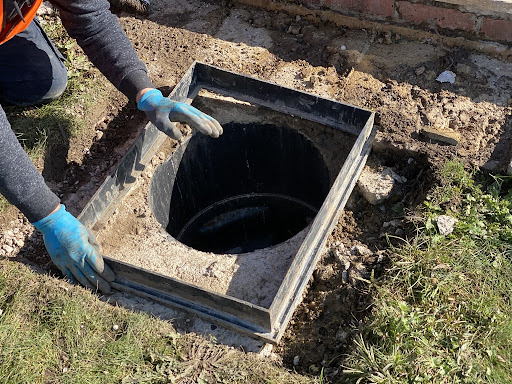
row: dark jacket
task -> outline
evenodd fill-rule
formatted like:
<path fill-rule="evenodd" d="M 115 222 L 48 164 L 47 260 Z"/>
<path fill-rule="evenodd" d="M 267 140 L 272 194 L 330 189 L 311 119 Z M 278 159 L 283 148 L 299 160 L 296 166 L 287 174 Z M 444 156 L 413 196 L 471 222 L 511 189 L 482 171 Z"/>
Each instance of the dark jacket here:
<path fill-rule="evenodd" d="M 109 4 L 107 0 L 52 0 L 51 2 L 59 9 L 62 22 L 71 37 L 75 39 L 90 59 L 108 79 L 115 86 L 130 99 L 134 100 L 138 91 L 144 88 L 152 87 L 145 65 L 139 60 L 129 40 L 119 24 L 117 17 L 109 11 Z M 11 129 L 10 125 L 3 110 L 0 105 L 0 193 L 5 196 L 10 203 L 16 205 L 32 223 L 47 216 L 58 204 L 60 200 L 46 185 L 42 176 L 36 169 L 20 145 Z"/>

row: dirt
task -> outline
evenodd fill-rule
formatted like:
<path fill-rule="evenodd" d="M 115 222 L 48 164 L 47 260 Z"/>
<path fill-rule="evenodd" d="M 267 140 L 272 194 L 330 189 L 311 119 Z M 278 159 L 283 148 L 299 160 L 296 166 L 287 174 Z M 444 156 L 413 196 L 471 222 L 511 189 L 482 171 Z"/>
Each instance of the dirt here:
<path fill-rule="evenodd" d="M 476 166 L 492 172 L 503 172 L 510 163 L 512 83 L 512 63 L 498 60 L 463 48 L 448 48 L 435 40 L 410 41 L 399 35 L 385 35 L 372 30 L 350 30 L 325 23 L 312 24 L 291 15 L 218 2 L 153 0 L 153 14 L 147 17 L 119 14 L 121 23 L 149 71 L 154 84 L 168 93 L 195 59 L 223 68 L 376 111 L 379 129 L 371 161 L 391 168 L 405 179 L 401 198 L 378 206 L 369 205 L 355 189 L 343 214 L 328 241 L 329 250 L 319 264 L 303 302 L 297 310 L 282 340 L 275 350 L 285 365 L 303 373 L 317 373 L 323 364 L 328 380 L 336 380 L 340 363 L 354 333 L 371 306 L 371 300 L 360 277 L 383 273 L 388 245 L 383 234 L 390 233 L 403 238 L 412 235 L 410 218 L 405 213 L 421 202 L 432 183 L 432 170 L 446 158 L 460 158 L 469 166 Z M 144 116 L 122 96 L 112 90 L 112 97 L 98 106 L 89 131 L 71 141 L 67 158 L 67 165 L 61 182 L 50 184 L 74 214 L 78 213 L 144 127 Z M 33 233 L 30 225 L 13 208 L 1 222 L 0 248 L 8 257 L 33 265 L 36 270 L 54 272 L 39 235 Z M 457 76 L 454 84 L 436 82 L 437 75 L 446 70 L 452 70 Z M 447 142 L 426 134 L 429 129 L 444 133 L 455 139 Z"/>

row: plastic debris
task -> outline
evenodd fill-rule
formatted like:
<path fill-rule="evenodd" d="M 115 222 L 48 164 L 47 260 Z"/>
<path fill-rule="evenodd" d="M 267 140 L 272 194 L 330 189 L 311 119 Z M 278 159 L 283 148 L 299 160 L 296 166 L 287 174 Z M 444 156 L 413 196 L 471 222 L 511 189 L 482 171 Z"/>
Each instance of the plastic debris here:
<path fill-rule="evenodd" d="M 454 72 L 450 71 L 443 71 L 435 80 L 441 83 L 447 83 L 454 84 L 455 82 L 456 75 Z"/>

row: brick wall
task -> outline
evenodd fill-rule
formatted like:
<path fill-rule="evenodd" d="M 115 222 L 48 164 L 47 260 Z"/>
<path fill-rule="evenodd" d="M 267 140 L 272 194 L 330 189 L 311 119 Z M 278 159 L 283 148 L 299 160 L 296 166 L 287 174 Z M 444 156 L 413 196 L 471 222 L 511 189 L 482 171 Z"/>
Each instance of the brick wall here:
<path fill-rule="evenodd" d="M 329 9 L 345 15 L 372 20 L 385 21 L 401 25 L 421 28 L 454 35 L 470 35 L 477 38 L 512 43 L 512 0 L 445 0 L 441 1 L 427 0 L 284 0 L 284 2 L 299 4 L 309 8 L 320 9 Z"/>

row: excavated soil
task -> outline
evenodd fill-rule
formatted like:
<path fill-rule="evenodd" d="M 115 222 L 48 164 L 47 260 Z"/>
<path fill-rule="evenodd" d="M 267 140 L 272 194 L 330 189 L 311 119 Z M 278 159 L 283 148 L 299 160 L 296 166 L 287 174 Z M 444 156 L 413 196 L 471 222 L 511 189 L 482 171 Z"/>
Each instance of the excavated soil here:
<path fill-rule="evenodd" d="M 351 338 L 370 307 L 371 300 L 359 278 L 383 273 L 387 259 L 385 234 L 390 233 L 401 239 L 413 235 L 411 219 L 404 214 L 420 203 L 432 184 L 432 171 L 443 159 L 460 158 L 469 166 L 477 166 L 492 172 L 503 172 L 510 163 L 512 64 L 461 48 L 445 47 L 435 39 L 411 41 L 394 34 L 381 35 L 373 30 L 351 30 L 328 24 L 310 24 L 293 15 L 263 11 L 222 2 L 153 0 L 150 16 L 119 15 L 121 23 L 148 70 L 156 86 L 167 92 L 176 84 L 189 66 L 196 60 L 375 111 L 379 128 L 371 161 L 375 167 L 389 167 L 405 180 L 400 198 L 376 206 L 370 205 L 356 189 L 328 241 L 328 250 L 317 267 L 303 302 L 296 311 L 283 339 L 275 349 L 283 363 L 303 373 L 316 373 L 325 365 L 324 375 L 334 381 Z M 56 191 L 74 215 L 80 211 L 144 127 L 144 116 L 113 89 L 110 98 L 98 106 L 90 122 L 90 130 L 71 140 L 65 166 L 59 174 L 60 181 L 50 178 L 57 173 L 47 171 L 49 185 Z M 11 208 L 0 222 L 2 234 L 0 244 L 3 254 L 15 260 L 29 264 L 41 272 L 56 272 L 44 250 L 41 239 L 15 210 Z M 448 69 L 457 75 L 453 84 L 436 82 L 437 75 Z M 205 108 L 206 112 L 216 117 L 215 109 Z M 47 161 L 45 167 L 52 167 L 52 162 Z"/>

